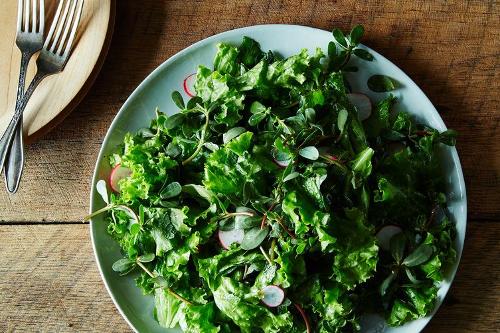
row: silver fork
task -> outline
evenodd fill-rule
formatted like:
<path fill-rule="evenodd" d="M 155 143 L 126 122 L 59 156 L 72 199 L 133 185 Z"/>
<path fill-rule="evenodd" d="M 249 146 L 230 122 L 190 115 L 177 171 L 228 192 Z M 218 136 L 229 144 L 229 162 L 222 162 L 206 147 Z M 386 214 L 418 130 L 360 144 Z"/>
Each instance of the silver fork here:
<path fill-rule="evenodd" d="M 32 81 L 26 91 L 20 103 L 16 107 L 15 113 L 1 139 L 0 140 L 0 165 L 5 165 L 5 160 L 10 146 L 8 169 L 13 171 L 12 175 L 6 173 L 7 187 L 10 193 L 14 193 L 17 191 L 23 167 L 24 156 L 22 144 L 22 135 L 16 135 L 16 130 L 19 122 L 22 122 L 22 118 L 23 112 L 32 94 L 37 86 L 45 77 L 59 72 L 63 70 L 70 56 L 70 53 L 82 12 L 84 0 L 60 0 L 52 23 L 42 49 L 37 60 L 37 71 Z"/>
<path fill-rule="evenodd" d="M 44 23 L 45 19 L 44 0 L 18 0 L 17 30 L 16 35 L 16 44 L 21 52 L 21 60 L 19 78 L 15 108 L 18 108 L 23 97 L 24 93 L 26 74 L 29 62 L 34 53 L 40 50 L 43 45 Z M 23 162 L 23 154 L 19 155 L 12 154 L 9 162 L 5 166 L 5 178 L 8 190 L 16 190 L 8 185 L 18 183 L 15 178 L 22 175 L 13 170 L 22 167 Z M 19 121 L 16 130 L 11 150 L 16 151 L 22 150 L 23 140 L 22 132 L 23 130 L 23 122 Z M 0 165 L 0 172 L 3 165 Z"/>

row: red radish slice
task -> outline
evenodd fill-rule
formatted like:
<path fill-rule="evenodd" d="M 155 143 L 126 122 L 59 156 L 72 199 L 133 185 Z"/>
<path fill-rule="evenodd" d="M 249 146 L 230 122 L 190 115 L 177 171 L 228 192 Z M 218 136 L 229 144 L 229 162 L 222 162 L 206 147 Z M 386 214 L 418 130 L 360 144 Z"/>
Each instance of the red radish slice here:
<path fill-rule="evenodd" d="M 290 160 L 286 160 L 280 161 L 276 159 L 273 159 L 273 160 L 275 163 L 276 164 L 281 168 L 285 168 L 290 164 Z"/>
<path fill-rule="evenodd" d="M 369 118 L 371 114 L 372 108 L 372 104 L 368 96 L 364 94 L 358 93 L 349 93 L 351 94 L 347 94 L 347 96 L 350 101 L 356 108 L 358 112 L 358 118 L 362 121 L 363 121 Z"/>
<path fill-rule="evenodd" d="M 111 187 L 113 191 L 118 192 L 120 191 L 119 185 L 119 181 L 131 175 L 131 170 L 125 167 L 123 167 L 119 164 L 117 164 L 112 170 L 110 174 L 109 182 Z"/>
<path fill-rule="evenodd" d="M 188 96 L 193 97 L 197 96 L 196 95 L 194 88 L 194 84 L 196 80 L 196 73 L 193 73 L 186 77 L 183 82 L 183 86 L 184 90 Z"/>
<path fill-rule="evenodd" d="M 393 225 L 386 225 L 380 229 L 376 235 L 377 239 L 378 239 L 378 243 L 382 249 L 387 250 L 389 250 L 390 246 L 390 241 L 393 236 L 402 232 L 402 230 L 399 226 Z"/>
<path fill-rule="evenodd" d="M 285 294 L 284 290 L 279 287 L 275 285 L 270 285 L 263 288 L 262 291 L 264 298 L 263 296 L 262 302 L 269 307 L 276 307 L 282 304 L 284 300 L 285 296 Z"/>
<path fill-rule="evenodd" d="M 218 237 L 221 244 L 224 249 L 229 249 L 232 244 L 236 243 L 240 244 L 242 242 L 244 235 L 244 230 L 240 229 L 235 229 L 228 231 L 224 231 L 219 229 L 218 233 Z"/>
<path fill-rule="evenodd" d="M 308 318 L 305 312 L 301 306 L 299 304 L 295 303 L 294 304 L 294 305 L 302 317 L 304 321 L 306 328 L 306 332 L 309 333 L 311 332 L 311 329 Z"/>

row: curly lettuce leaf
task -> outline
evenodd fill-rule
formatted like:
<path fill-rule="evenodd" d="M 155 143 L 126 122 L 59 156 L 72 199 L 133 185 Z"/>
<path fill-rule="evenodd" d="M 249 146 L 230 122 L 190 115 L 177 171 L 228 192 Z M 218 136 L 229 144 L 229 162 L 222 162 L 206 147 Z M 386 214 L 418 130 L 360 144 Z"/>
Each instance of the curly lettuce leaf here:
<path fill-rule="evenodd" d="M 347 220 L 342 220 L 336 221 L 335 235 L 339 242 L 333 266 L 333 275 L 336 281 L 349 290 L 353 289 L 354 287 L 370 278 L 375 272 L 378 260 L 378 248 L 374 234 L 373 229 L 366 224 L 366 219 L 363 213 L 355 208 L 350 210 L 346 210 Z"/>

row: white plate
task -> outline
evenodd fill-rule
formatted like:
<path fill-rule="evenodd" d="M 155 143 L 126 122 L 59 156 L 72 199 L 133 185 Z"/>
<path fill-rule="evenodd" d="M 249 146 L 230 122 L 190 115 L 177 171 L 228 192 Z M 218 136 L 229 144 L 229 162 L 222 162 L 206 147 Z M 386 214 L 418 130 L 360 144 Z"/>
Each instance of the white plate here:
<path fill-rule="evenodd" d="M 259 41 L 263 50 L 275 50 L 285 57 L 295 54 L 305 47 L 313 52 L 317 46 L 325 50 L 332 37 L 330 32 L 303 26 L 289 25 L 259 25 L 233 30 L 210 37 L 192 45 L 173 56 L 161 65 L 148 76 L 129 97 L 110 126 L 101 149 L 93 177 L 90 210 L 94 211 L 102 207 L 103 203 L 95 189 L 96 182 L 100 179 L 106 179 L 110 171 L 108 157 L 122 141 L 126 133 L 149 125 L 156 107 L 170 115 L 178 110 L 170 98 L 172 90 L 184 91 L 182 85 L 185 77 L 194 72 L 200 63 L 211 68 L 217 42 L 225 42 L 239 44 L 245 35 Z M 91 233 L 94 250 L 99 268 L 106 287 L 119 311 L 134 330 L 141 332 L 180 332 L 180 330 L 169 330 L 160 327 L 153 317 L 153 298 L 142 294 L 136 286 L 132 277 L 121 277 L 111 269 L 112 263 L 121 257 L 119 246 L 108 235 L 101 215 L 91 221 Z M 362 320 L 363 332 L 382 332 L 405 333 L 420 332 L 429 321 L 441 303 L 449 288 L 456 271 L 462 251 L 466 226 L 466 197 L 464 180 L 456 148 L 443 148 L 444 164 L 451 217 L 456 222 L 458 233 L 456 244 L 458 258 L 438 292 L 438 301 L 435 311 L 430 315 L 397 328 L 387 328 L 380 317 L 370 316 Z M 350 81 L 354 91 L 367 93 L 374 101 L 380 100 L 384 94 L 370 92 L 365 84 L 370 75 L 377 73 L 388 75 L 400 82 L 403 86 L 394 93 L 399 99 L 397 107 L 416 115 L 419 120 L 441 131 L 446 130 L 446 126 L 430 101 L 412 80 L 394 64 L 376 52 L 367 48 L 374 55 L 375 60 L 371 62 L 353 59 L 353 63 L 360 67 L 360 71 L 354 75 Z"/>

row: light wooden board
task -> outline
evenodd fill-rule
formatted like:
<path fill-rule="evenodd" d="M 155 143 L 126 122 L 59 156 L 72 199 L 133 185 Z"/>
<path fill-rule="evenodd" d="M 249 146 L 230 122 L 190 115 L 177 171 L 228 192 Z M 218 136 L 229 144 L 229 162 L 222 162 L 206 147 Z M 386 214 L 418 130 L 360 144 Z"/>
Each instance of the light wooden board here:
<path fill-rule="evenodd" d="M 20 332 L 38 331 L 43 332 L 130 332 L 128 326 L 116 310 L 99 276 L 91 248 L 89 236 L 89 226 L 85 224 L 47 225 L 0 226 L 0 252 L 2 256 L 0 268 L 0 332 L 8 332 L 15 329 Z M 500 250 L 500 223 L 480 223 L 473 221 L 470 225 L 463 258 L 455 281 L 445 302 L 424 332 L 429 333 L 447 332 L 460 333 L 472 332 L 487 333 L 498 332 L 500 288 L 498 257 Z M 479 270 L 485 274 L 476 274 Z"/>
<path fill-rule="evenodd" d="M 473 219 L 498 219 L 500 215 L 500 132 L 499 91 L 500 73 L 498 66 L 500 43 L 499 7 L 485 1 L 447 2 L 379 1 L 365 3 L 349 0 L 333 3 L 329 1 L 256 1 L 246 0 L 221 3 L 198 1 L 142 1 L 122 0 L 117 2 L 116 28 L 109 55 L 95 84 L 85 99 L 63 123 L 41 140 L 27 148 L 25 173 L 18 194 L 13 196 L 7 195 L 0 184 L 0 221 L 77 221 L 88 211 L 89 185 L 94 165 L 102 139 L 114 116 L 127 97 L 148 74 L 167 58 L 198 40 L 228 29 L 259 23 L 294 23 L 329 29 L 335 26 L 346 29 L 357 22 L 366 26 L 366 44 L 385 55 L 412 77 L 436 105 L 448 126 L 459 131 L 458 148 L 465 175 L 469 205 L 469 216 Z"/>
<path fill-rule="evenodd" d="M 106 39 L 112 31 L 114 4 L 112 0 L 85 0 L 84 7 L 72 55 L 63 72 L 44 79 L 31 98 L 24 113 L 24 131 L 28 141 L 32 141 L 56 125 L 54 120 L 61 121 L 78 103 L 87 91 L 98 72 L 103 59 L 107 51 Z M 11 118 L 15 104 L 21 54 L 15 43 L 16 35 L 17 9 L 17 0 L 0 1 L 0 67 L 0 134 L 3 132 Z M 45 30 L 47 35 L 56 8 L 59 0 L 45 0 L 46 12 Z M 26 82 L 27 86 L 36 72 L 35 55 L 30 63 Z"/>

